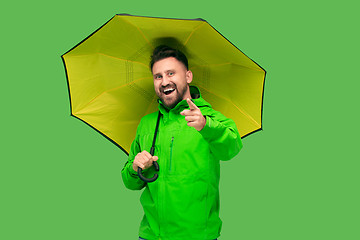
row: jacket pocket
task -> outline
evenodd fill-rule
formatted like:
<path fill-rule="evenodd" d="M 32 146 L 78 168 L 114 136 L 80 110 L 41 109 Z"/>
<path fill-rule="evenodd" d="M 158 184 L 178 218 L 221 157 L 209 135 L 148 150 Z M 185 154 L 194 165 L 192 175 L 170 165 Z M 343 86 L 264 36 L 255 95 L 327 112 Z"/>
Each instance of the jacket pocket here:
<path fill-rule="evenodd" d="M 173 168 L 172 163 L 173 148 L 174 141 L 174 137 L 172 137 L 170 145 L 170 149 L 169 164 L 169 169 L 170 173 L 172 170 L 172 166 Z"/>

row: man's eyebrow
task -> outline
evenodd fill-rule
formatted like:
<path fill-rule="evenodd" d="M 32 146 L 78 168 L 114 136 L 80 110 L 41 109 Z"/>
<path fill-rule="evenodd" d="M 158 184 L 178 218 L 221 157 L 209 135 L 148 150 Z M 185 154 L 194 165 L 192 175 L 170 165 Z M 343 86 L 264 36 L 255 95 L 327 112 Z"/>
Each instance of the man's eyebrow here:
<path fill-rule="evenodd" d="M 175 70 L 173 69 L 168 69 L 170 70 L 166 70 L 165 73 L 171 72 L 175 72 Z M 162 75 L 162 73 L 154 73 L 153 76 L 157 76 Z"/>

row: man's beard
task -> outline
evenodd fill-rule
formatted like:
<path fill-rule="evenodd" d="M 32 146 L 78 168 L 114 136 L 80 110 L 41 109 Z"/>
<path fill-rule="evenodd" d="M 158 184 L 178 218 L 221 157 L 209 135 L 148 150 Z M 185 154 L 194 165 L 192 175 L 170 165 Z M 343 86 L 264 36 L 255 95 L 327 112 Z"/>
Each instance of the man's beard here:
<path fill-rule="evenodd" d="M 186 84 L 182 89 L 178 89 L 176 84 L 172 83 L 173 84 L 168 84 L 168 85 L 159 89 L 160 93 L 161 93 L 160 96 L 158 96 L 162 102 L 166 107 L 170 109 L 174 108 L 177 104 L 183 100 L 188 87 Z M 171 87 L 175 89 L 173 94 L 176 94 L 176 96 L 172 96 L 174 97 L 169 101 L 170 100 L 166 98 L 168 97 L 164 94 L 164 89 L 168 88 Z"/>

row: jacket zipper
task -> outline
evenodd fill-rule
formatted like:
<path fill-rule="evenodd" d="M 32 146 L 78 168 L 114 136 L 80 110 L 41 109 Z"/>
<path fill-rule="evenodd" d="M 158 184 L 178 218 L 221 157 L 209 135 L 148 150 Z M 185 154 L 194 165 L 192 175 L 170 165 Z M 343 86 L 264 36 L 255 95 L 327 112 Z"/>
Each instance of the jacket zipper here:
<path fill-rule="evenodd" d="M 174 138 L 173 136 L 171 140 L 170 151 L 170 158 L 169 167 L 169 171 L 173 170 L 172 169 L 172 154 L 173 146 Z"/>

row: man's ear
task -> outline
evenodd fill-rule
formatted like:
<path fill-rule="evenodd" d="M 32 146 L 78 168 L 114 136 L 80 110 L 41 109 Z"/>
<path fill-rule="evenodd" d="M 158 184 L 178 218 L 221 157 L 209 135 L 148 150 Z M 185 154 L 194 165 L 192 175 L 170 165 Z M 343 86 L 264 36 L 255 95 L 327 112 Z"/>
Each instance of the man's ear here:
<path fill-rule="evenodd" d="M 193 79 L 193 75 L 191 71 L 189 69 L 186 73 L 186 79 L 188 84 L 190 84 L 191 83 Z"/>

